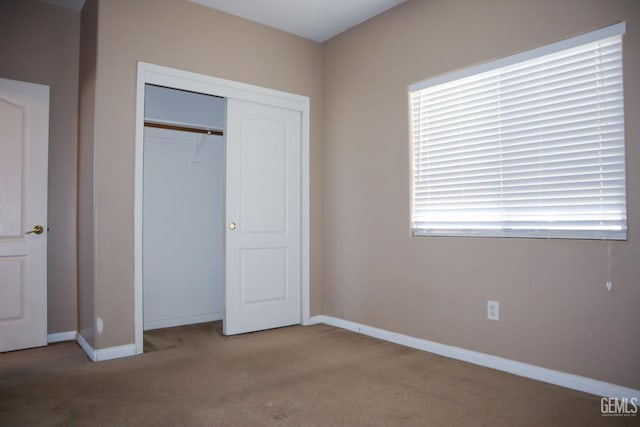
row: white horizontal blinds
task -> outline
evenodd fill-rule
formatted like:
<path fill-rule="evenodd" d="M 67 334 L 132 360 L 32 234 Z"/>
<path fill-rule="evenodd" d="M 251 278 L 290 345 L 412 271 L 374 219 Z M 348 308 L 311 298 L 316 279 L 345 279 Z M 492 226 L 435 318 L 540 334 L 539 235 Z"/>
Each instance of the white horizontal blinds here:
<path fill-rule="evenodd" d="M 625 172 L 621 34 L 413 91 L 411 92 L 414 159 L 413 233 L 420 234 L 626 239 Z"/>

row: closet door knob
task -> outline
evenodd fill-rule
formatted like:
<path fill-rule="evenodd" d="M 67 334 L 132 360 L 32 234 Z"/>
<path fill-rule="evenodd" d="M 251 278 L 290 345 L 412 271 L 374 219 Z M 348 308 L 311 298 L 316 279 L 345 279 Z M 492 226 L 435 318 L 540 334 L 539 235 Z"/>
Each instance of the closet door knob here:
<path fill-rule="evenodd" d="M 230 230 L 235 230 L 237 227 L 236 223 L 234 222 L 230 222 L 228 226 Z"/>

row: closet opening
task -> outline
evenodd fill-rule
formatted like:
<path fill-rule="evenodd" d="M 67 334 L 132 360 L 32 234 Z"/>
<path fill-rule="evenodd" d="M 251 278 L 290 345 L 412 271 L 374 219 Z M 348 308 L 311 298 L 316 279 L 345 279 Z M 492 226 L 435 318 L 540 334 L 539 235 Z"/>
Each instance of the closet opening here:
<path fill-rule="evenodd" d="M 225 142 L 226 98 L 145 83 L 144 112 L 144 136 L 142 220 L 143 320 L 143 331 L 222 320 L 224 315 L 225 264 Z"/>

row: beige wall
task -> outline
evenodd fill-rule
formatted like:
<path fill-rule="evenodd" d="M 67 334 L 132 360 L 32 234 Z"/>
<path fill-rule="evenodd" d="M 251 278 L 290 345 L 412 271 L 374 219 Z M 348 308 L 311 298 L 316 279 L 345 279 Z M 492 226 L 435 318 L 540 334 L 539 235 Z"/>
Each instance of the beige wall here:
<path fill-rule="evenodd" d="M 76 331 L 77 304 L 76 299 L 76 180 L 78 69 L 78 59 L 80 14 L 34 0 L 3 0 L 0 4 L 0 77 L 50 85 L 50 139 L 49 146 L 48 235 L 48 333 Z"/>
<path fill-rule="evenodd" d="M 94 177 L 96 234 L 95 294 L 95 316 L 104 319 L 104 332 L 95 338 L 95 348 L 101 348 L 132 343 L 134 339 L 133 230 L 133 198 L 136 61 L 142 61 L 295 93 L 311 97 L 311 110 L 312 262 L 312 312 L 321 313 L 321 258 L 322 230 L 321 226 L 322 180 L 321 128 L 322 118 L 322 47 L 313 42 L 182 0 L 110 0 L 98 2 L 97 65 L 95 91 Z"/>
<path fill-rule="evenodd" d="M 430 340 L 640 389 L 640 190 L 640 50 L 640 2 L 611 0 L 481 0 L 409 0 L 408 2 L 324 44 L 324 313 Z M 624 47 L 629 233 L 628 242 L 610 242 L 562 240 L 410 237 L 410 182 L 407 85 L 440 74 L 495 59 L 625 20 L 627 25 Z M 500 300 L 501 318 L 498 322 L 485 320 L 487 299 Z M 609 278 L 615 286 L 610 294 L 604 286 Z"/>
<path fill-rule="evenodd" d="M 94 290 L 95 268 L 95 258 L 94 163 L 95 92 L 97 52 L 97 22 L 98 4 L 97 0 L 88 0 L 83 7 L 81 15 L 81 30 L 79 72 L 79 97 L 78 114 L 79 118 L 78 137 L 78 204 L 77 208 L 78 216 L 78 237 L 77 241 L 78 251 L 78 331 L 91 346 L 95 346 L 95 294 Z"/>

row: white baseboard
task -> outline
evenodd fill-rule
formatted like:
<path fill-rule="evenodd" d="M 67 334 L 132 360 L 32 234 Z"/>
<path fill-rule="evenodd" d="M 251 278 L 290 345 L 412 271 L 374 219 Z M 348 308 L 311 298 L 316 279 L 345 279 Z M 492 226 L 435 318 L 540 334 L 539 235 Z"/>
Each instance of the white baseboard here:
<path fill-rule="evenodd" d="M 209 313 L 200 315 L 186 316 L 172 318 L 152 320 L 144 320 L 143 330 L 149 330 L 179 326 L 193 324 L 217 321 L 223 319 L 223 312 L 217 312 L 215 313 Z"/>
<path fill-rule="evenodd" d="M 66 332 L 62 332 L 58 333 L 48 334 L 47 339 L 47 343 L 49 344 L 68 341 L 76 341 L 77 331 L 68 331 Z"/>
<path fill-rule="evenodd" d="M 95 350 L 95 361 L 103 361 L 126 357 L 132 356 L 136 355 L 136 348 L 135 344 L 126 344 L 128 345 L 123 345 L 111 347 L 108 348 Z"/>
<path fill-rule="evenodd" d="M 85 352 L 91 361 L 96 361 L 95 356 L 95 351 L 88 343 L 80 333 L 77 334 L 77 338 L 76 340 L 81 347 Z"/>
<path fill-rule="evenodd" d="M 640 400 L 640 390 L 625 387 L 590 378 L 553 370 L 491 355 L 405 335 L 325 315 L 311 317 L 309 324 L 323 323 L 405 346 L 459 360 L 525 377 L 536 380 L 604 397 L 630 398 L 634 397 Z"/>
<path fill-rule="evenodd" d="M 125 357 L 136 355 L 136 349 L 135 344 L 130 344 L 95 350 L 82 336 L 79 332 L 77 335 L 77 341 L 89 358 L 91 360 L 95 362 L 115 359 Z"/>

